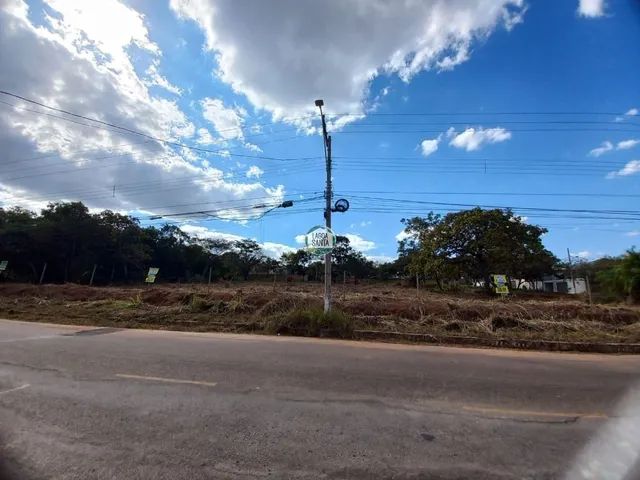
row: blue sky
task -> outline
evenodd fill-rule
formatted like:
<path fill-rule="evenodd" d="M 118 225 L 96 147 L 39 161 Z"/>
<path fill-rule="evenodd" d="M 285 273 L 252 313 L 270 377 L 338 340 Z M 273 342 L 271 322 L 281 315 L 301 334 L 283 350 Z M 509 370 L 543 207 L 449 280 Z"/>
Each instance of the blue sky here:
<path fill-rule="evenodd" d="M 544 245 L 561 257 L 570 251 L 588 258 L 621 253 L 640 239 L 639 216 L 618 211 L 637 209 L 640 181 L 640 55 L 640 4 L 630 1 L 426 1 L 412 7 L 375 0 L 358 9 L 345 7 L 347 2 L 276 2 L 262 3 L 196 0 L 104 2 L 100 13 L 74 0 L 32 1 L 9 0 L 0 18 L 4 28 L 0 54 L 11 63 L 0 75 L 1 90 L 174 142 L 160 143 L 117 130 L 77 124 L 42 114 L 52 111 L 6 95 L 0 113 L 6 154 L 0 161 L 0 202 L 37 208 L 52 200 L 82 200 L 95 209 L 108 208 L 135 213 L 148 224 L 150 215 L 165 215 L 194 235 L 256 238 L 272 256 L 298 246 L 295 238 L 323 220 L 324 159 L 314 99 L 324 97 L 333 141 L 335 198 L 348 198 L 352 208 L 347 214 L 334 214 L 334 230 L 373 259 L 393 258 L 403 217 L 480 205 L 512 207 L 529 222 L 548 227 Z M 286 197 L 295 201 L 294 207 L 257 216 Z M 202 210 L 224 218 L 214 220 Z"/>

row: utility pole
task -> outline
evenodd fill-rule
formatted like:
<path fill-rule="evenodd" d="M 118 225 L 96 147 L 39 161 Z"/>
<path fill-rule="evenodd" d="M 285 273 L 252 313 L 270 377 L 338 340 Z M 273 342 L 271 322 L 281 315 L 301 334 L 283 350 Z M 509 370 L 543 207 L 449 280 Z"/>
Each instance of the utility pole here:
<path fill-rule="evenodd" d="M 573 289 L 573 293 L 576 294 L 576 286 L 573 268 L 572 263 L 572 261 L 569 248 L 567 248 L 568 261 L 571 278 Z"/>
<path fill-rule="evenodd" d="M 329 230 L 331 227 L 331 218 L 332 206 L 331 208 L 332 194 L 331 167 L 331 137 L 327 133 L 325 115 L 322 109 L 324 103 L 321 99 L 315 101 L 315 105 L 319 108 L 322 122 L 324 150 L 325 152 L 326 167 L 325 214 L 325 225 Z M 325 314 L 331 310 L 331 252 L 325 254 L 324 310 Z"/>

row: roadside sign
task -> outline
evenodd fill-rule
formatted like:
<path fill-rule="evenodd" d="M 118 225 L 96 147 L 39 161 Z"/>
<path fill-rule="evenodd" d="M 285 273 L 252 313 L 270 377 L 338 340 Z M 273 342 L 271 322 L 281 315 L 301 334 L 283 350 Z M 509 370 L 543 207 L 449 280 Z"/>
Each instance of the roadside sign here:
<path fill-rule="evenodd" d="M 159 268 L 154 267 L 150 267 L 147 275 L 145 279 L 146 284 L 147 283 L 154 283 L 157 276 L 159 272 Z"/>
<path fill-rule="evenodd" d="M 6 260 L 2 260 L 4 261 L 0 261 L 0 272 L 6 270 L 8 266 L 8 261 Z"/>
<path fill-rule="evenodd" d="M 504 295 L 509 294 L 509 289 L 508 285 L 507 276 L 503 274 L 493 274 L 492 277 L 493 283 L 495 286 L 495 292 L 499 294 Z"/>
<path fill-rule="evenodd" d="M 305 244 L 306 250 L 315 255 L 323 255 L 331 252 L 336 244 L 336 237 L 334 233 L 330 228 L 323 226 L 315 226 L 309 230 L 305 236 Z"/>

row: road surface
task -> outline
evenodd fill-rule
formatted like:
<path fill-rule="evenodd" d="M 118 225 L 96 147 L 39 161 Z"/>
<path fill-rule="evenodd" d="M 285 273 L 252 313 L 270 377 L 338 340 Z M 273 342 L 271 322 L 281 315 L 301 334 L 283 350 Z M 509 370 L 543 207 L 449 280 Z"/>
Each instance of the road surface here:
<path fill-rule="evenodd" d="M 588 457 L 594 452 L 608 452 L 602 462 L 623 476 L 593 478 L 638 478 L 637 442 L 632 438 L 640 417 L 620 403 L 640 378 L 640 357 L 541 353 L 384 344 L 281 337 L 107 329 L 0 321 L 0 452 L 4 477 L 25 479 L 322 479 L 540 479 L 588 477 Z"/>

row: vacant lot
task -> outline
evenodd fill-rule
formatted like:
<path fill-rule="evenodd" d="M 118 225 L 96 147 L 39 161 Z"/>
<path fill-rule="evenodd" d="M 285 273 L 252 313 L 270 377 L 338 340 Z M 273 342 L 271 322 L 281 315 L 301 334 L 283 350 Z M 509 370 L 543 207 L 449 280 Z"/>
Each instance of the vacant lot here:
<path fill-rule="evenodd" d="M 0 317 L 12 319 L 106 326 L 171 329 L 201 331 L 253 332 L 308 335 L 322 334 L 349 337 L 354 330 L 430 334 L 438 336 L 470 336 L 494 339 L 520 339 L 640 343 L 640 307 L 590 305 L 580 299 L 539 294 L 516 295 L 504 300 L 487 298 L 479 294 L 447 294 L 420 292 L 395 285 L 334 285 L 334 307 L 340 312 L 328 318 L 322 317 L 322 286 L 317 284 L 283 284 L 227 283 L 211 285 L 158 285 L 142 287 L 90 287 L 72 284 L 35 286 L 22 284 L 0 284 Z"/>

